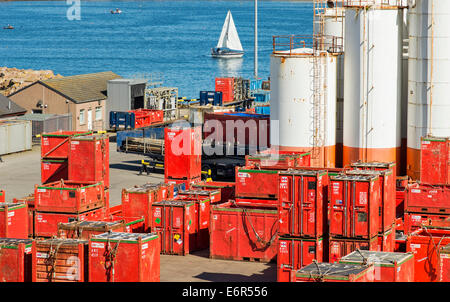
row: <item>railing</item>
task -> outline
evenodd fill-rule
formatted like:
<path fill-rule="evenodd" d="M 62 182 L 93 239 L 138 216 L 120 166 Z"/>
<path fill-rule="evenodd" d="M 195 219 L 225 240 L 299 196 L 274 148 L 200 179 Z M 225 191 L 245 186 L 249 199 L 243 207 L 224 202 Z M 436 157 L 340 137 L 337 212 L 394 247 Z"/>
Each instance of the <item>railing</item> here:
<path fill-rule="evenodd" d="M 370 7 L 389 8 L 394 7 L 403 8 L 408 7 L 408 0 L 343 0 L 343 6 L 346 7 Z"/>
<path fill-rule="evenodd" d="M 286 35 L 280 35 L 278 36 L 273 36 L 273 54 L 294 55 L 314 55 L 315 52 L 320 51 L 324 51 L 335 54 L 343 53 L 343 38 L 341 37 L 318 35 L 308 36 Z M 314 51 L 310 53 L 300 53 L 293 51 L 299 48 L 309 48 Z"/>

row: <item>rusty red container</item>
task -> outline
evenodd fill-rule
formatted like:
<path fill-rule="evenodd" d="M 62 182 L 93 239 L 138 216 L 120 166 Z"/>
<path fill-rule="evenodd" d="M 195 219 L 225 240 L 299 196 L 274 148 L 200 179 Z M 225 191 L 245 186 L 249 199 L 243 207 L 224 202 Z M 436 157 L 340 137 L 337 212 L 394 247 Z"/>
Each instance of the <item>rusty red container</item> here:
<path fill-rule="evenodd" d="M 64 159 L 46 159 L 41 161 L 41 183 L 44 184 L 62 180 L 68 180 L 68 161 Z"/>
<path fill-rule="evenodd" d="M 397 174 L 396 168 L 396 163 L 394 162 L 355 162 L 350 165 L 353 168 L 368 170 L 391 170 L 393 171 L 393 175 L 396 176 Z"/>
<path fill-rule="evenodd" d="M 439 252 L 441 247 L 450 243 L 450 229 L 429 229 L 425 227 L 410 234 L 407 239 L 406 250 L 413 253 L 415 258 L 415 275 L 414 282 L 438 282 L 440 278 L 439 273 L 440 268 L 439 265 Z"/>
<path fill-rule="evenodd" d="M 406 190 L 405 211 L 410 212 L 419 212 L 433 214 L 450 214 L 450 186 L 437 186 L 418 184 L 414 184 L 407 187 Z"/>
<path fill-rule="evenodd" d="M 67 223 L 58 223 L 58 238 L 68 239 L 80 239 L 89 240 L 92 236 L 101 234 L 107 232 L 126 232 L 125 224 L 125 220 L 118 220 L 110 222 L 106 221 L 75 221 Z"/>
<path fill-rule="evenodd" d="M 91 135 L 93 132 L 68 131 L 56 131 L 58 132 L 45 133 L 41 135 L 41 158 L 64 159 L 68 159 L 69 147 L 69 141 L 71 137 Z"/>
<path fill-rule="evenodd" d="M 32 256 L 32 282 L 88 282 L 88 241 L 75 239 L 63 239 L 53 238 L 55 239 L 35 240 L 35 249 Z"/>
<path fill-rule="evenodd" d="M 324 233 L 324 223 L 326 219 L 324 212 L 324 208 L 327 204 L 326 187 L 328 183 L 328 178 L 327 171 L 291 170 L 279 173 L 279 216 L 280 234 L 288 234 L 292 236 L 311 237 L 322 237 Z"/>
<path fill-rule="evenodd" d="M 161 239 L 161 247 L 160 249 L 162 254 L 179 255 L 185 255 L 196 250 L 197 236 L 197 217 L 195 211 L 195 202 L 191 201 L 167 200 L 159 202 L 153 203 L 152 207 L 153 225 L 152 231 L 157 233 Z"/>
<path fill-rule="evenodd" d="M 89 242 L 89 282 L 160 282 L 160 246 L 158 234 L 152 233 L 133 234 L 127 233 L 114 232 L 101 234 L 92 237 Z"/>
<path fill-rule="evenodd" d="M 438 225 L 445 222 L 450 216 L 450 215 L 429 214 L 425 213 L 414 213 L 404 212 L 404 230 L 407 235 L 419 229 L 423 226 L 429 226 Z M 450 229 L 450 222 L 447 223 Z"/>
<path fill-rule="evenodd" d="M 164 161 L 165 179 L 169 180 L 176 179 L 180 179 L 187 180 L 201 177 L 201 166 L 202 144 L 201 127 L 184 128 L 182 127 L 173 127 L 171 128 L 165 128 L 165 154 Z"/>
<path fill-rule="evenodd" d="M 353 239 L 331 238 L 329 240 L 329 256 L 328 258 L 331 263 L 337 262 L 344 256 L 358 249 L 363 250 L 378 251 L 378 236 L 376 236 L 371 239 Z"/>
<path fill-rule="evenodd" d="M 230 199 L 234 199 L 235 197 L 235 183 L 233 182 L 223 182 L 215 181 L 207 182 L 203 181 L 192 185 L 192 188 L 198 188 L 204 190 L 212 190 L 210 191 L 220 190 L 220 192 L 221 198 L 220 203 L 228 202 Z"/>
<path fill-rule="evenodd" d="M 316 261 L 321 263 L 323 260 L 323 238 L 314 238 L 280 237 L 278 241 L 277 268 L 277 282 L 291 282 L 291 271 L 295 271 Z"/>
<path fill-rule="evenodd" d="M 231 78 L 216 78 L 215 81 L 215 91 L 219 91 L 222 92 L 222 102 L 225 103 L 233 102 L 234 100 L 234 78 L 230 77 Z"/>
<path fill-rule="evenodd" d="M 26 239 L 6 238 L 0 238 L 0 280 L 3 282 L 31 282 L 31 277 L 32 255 L 34 247 L 33 240 Z"/>
<path fill-rule="evenodd" d="M 149 184 L 145 184 L 143 185 L 134 187 L 122 190 L 122 215 L 125 216 L 136 217 L 143 216 L 145 221 L 143 232 L 147 232 L 151 230 L 153 224 L 152 213 L 152 204 L 157 201 L 162 199 L 161 192 L 159 185 Z"/>
<path fill-rule="evenodd" d="M 342 175 L 331 176 L 329 188 L 330 192 L 329 217 L 329 234 L 333 237 L 358 238 L 369 239 L 378 235 L 379 227 L 380 215 L 379 211 L 381 195 L 380 193 L 379 178 L 375 176 Z"/>
<path fill-rule="evenodd" d="M 238 198 L 238 197 L 234 199 L 236 200 L 230 200 L 230 201 L 233 205 L 247 207 L 253 207 L 257 208 L 259 207 L 274 208 L 274 209 L 278 208 L 278 200 L 276 199 L 272 199 L 252 198 Z"/>
<path fill-rule="evenodd" d="M 0 202 L 5 202 L 5 191 L 4 190 L 0 190 Z"/>
<path fill-rule="evenodd" d="M 63 223 L 75 221 L 94 221 L 103 220 L 105 217 L 105 207 L 77 214 L 61 213 L 40 212 L 36 211 L 34 217 L 34 233 L 35 237 L 44 238 L 52 237 L 57 235 L 58 231 L 58 223 L 62 222 Z"/>
<path fill-rule="evenodd" d="M 420 182 L 424 184 L 430 184 L 434 185 L 441 184 L 450 184 L 450 138 L 436 137 L 422 137 L 421 142 L 421 155 Z"/>
<path fill-rule="evenodd" d="M 251 260 L 255 261 L 268 262 L 272 260 L 276 257 L 278 248 L 277 244 L 278 224 L 278 211 L 270 208 L 263 208 L 235 207 L 229 202 L 222 204 L 216 205 L 211 208 L 210 245 L 210 258 L 217 259 L 242 260 Z"/>
<path fill-rule="evenodd" d="M 389 252 L 394 252 L 395 248 L 395 237 L 396 233 L 395 230 L 395 225 L 393 224 L 390 229 L 386 231 L 383 233 L 379 233 L 378 236 L 378 251 Z"/>
<path fill-rule="evenodd" d="M 18 203 L 4 202 L 0 204 L 0 238 L 13 238 L 28 239 L 28 209 L 27 204 L 22 202 Z"/>
<path fill-rule="evenodd" d="M 69 180 L 67 181 L 59 181 L 42 185 L 36 185 L 35 190 L 35 207 L 37 211 L 69 213 L 79 213 L 94 209 L 97 209 L 105 206 L 105 196 L 104 187 L 102 182 L 82 182 Z"/>
<path fill-rule="evenodd" d="M 292 274 L 294 282 L 373 282 L 373 276 L 374 266 L 365 266 L 352 264 L 338 263 L 314 263 L 295 271 Z"/>
<path fill-rule="evenodd" d="M 439 254 L 440 254 L 440 281 L 443 282 L 450 282 L 450 244 L 445 245 L 447 246 L 442 247 Z"/>
<path fill-rule="evenodd" d="M 97 135 L 72 137 L 70 140 L 69 161 L 68 168 L 68 178 L 75 181 L 88 182 L 98 182 L 103 181 L 105 187 L 109 187 L 109 137 L 106 135 L 95 134 Z"/>
<path fill-rule="evenodd" d="M 395 221 L 396 215 L 396 179 L 391 170 L 361 170 L 348 170 L 344 172 L 348 175 L 356 175 L 377 176 L 379 177 L 381 198 L 380 201 L 380 212 L 381 216 L 379 217 L 380 223 L 378 232 L 381 233 L 386 231 L 390 229 L 392 225 Z"/>
<path fill-rule="evenodd" d="M 221 194 L 220 190 L 205 190 L 201 189 L 191 188 L 191 189 L 178 192 L 178 197 L 186 196 L 187 197 L 194 200 L 196 199 L 200 200 L 204 200 L 209 199 L 210 203 L 212 204 L 216 204 L 221 202 Z"/>
<path fill-rule="evenodd" d="M 355 251 L 340 259 L 339 263 L 358 265 L 373 264 L 374 268 L 373 273 L 373 282 L 414 282 L 414 257 L 412 253 L 398 253 L 390 252 L 368 251 Z"/>
<path fill-rule="evenodd" d="M 254 169 L 247 167 L 236 167 L 236 191 L 235 193 L 236 197 L 247 198 L 265 198 L 278 199 L 278 170 L 264 170 Z"/>

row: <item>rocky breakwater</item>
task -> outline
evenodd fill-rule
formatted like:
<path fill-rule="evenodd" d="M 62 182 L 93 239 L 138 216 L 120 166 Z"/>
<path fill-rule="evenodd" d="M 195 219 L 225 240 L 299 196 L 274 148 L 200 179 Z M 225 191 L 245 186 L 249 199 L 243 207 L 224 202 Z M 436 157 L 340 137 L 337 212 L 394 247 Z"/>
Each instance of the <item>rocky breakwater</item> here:
<path fill-rule="evenodd" d="M 46 80 L 54 78 L 61 78 L 62 76 L 58 74 L 56 75 L 50 70 L 41 70 L 21 69 L 4 67 L 0 67 L 0 93 L 7 96 L 39 80 Z"/>

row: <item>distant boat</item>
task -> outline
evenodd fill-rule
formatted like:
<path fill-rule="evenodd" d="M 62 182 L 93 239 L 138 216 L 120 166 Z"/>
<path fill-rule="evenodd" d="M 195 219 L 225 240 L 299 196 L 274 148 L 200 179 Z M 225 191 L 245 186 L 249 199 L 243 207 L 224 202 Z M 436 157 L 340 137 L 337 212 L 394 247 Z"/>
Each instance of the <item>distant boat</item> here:
<path fill-rule="evenodd" d="M 8 24 L 9 25 L 2 28 L 4 29 L 14 29 L 14 27 Z"/>
<path fill-rule="evenodd" d="M 122 12 L 120 9 L 116 8 L 116 10 L 111 10 L 111 14 L 121 14 Z"/>
<path fill-rule="evenodd" d="M 219 58 L 238 58 L 243 57 L 244 53 L 237 31 L 230 11 L 228 11 L 222 30 L 219 40 L 216 47 L 211 49 L 211 53 L 212 57 Z"/>

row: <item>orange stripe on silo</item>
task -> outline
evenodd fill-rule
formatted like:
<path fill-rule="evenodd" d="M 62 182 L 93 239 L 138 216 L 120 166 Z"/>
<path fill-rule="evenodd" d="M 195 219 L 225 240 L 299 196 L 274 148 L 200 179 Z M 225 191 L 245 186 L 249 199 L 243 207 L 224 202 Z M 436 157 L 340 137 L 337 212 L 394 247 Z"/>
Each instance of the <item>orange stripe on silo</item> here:
<path fill-rule="evenodd" d="M 367 148 L 369 149 L 361 148 L 356 148 L 344 146 L 343 149 L 343 166 L 350 166 L 350 164 L 358 161 L 369 162 L 395 162 L 397 166 L 400 164 L 401 147 L 393 148 Z"/>
<path fill-rule="evenodd" d="M 407 148 L 407 166 L 406 164 L 407 171 L 407 175 L 411 177 L 414 180 L 418 180 L 420 177 L 420 157 L 421 151 L 417 149 L 409 148 Z"/>

